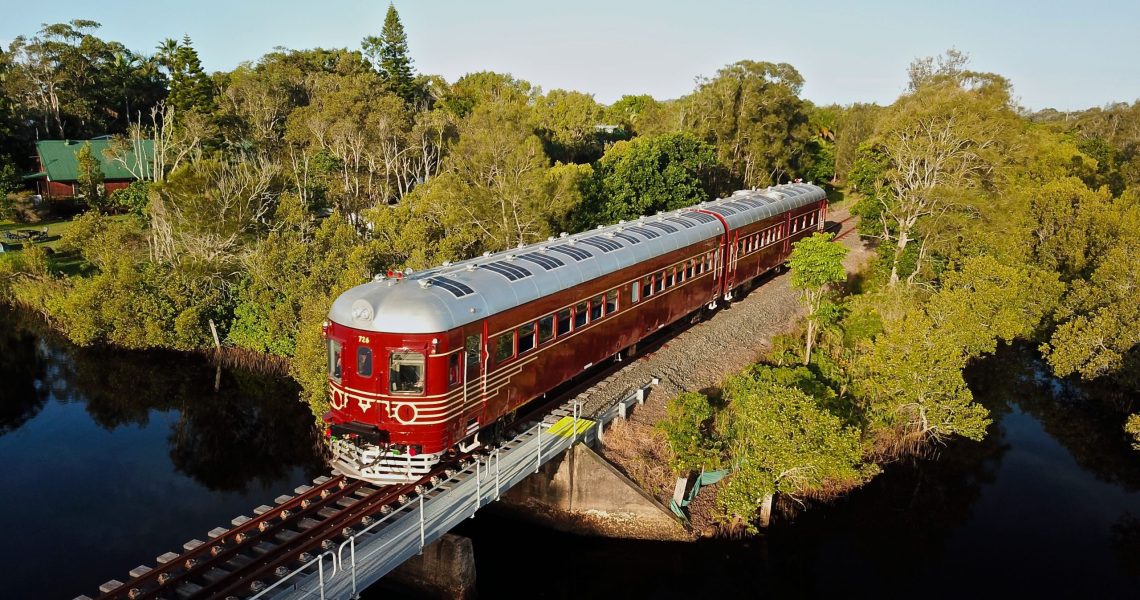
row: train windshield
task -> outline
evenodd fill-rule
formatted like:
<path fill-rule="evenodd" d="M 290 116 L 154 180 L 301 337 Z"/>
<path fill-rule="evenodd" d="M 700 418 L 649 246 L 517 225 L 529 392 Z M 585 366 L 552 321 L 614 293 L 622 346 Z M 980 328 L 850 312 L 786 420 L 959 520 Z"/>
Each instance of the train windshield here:
<path fill-rule="evenodd" d="M 391 353 L 389 373 L 391 393 L 424 393 L 424 354 L 416 352 L 400 351 Z"/>
<path fill-rule="evenodd" d="M 340 342 L 335 340 L 328 340 L 328 370 L 330 378 L 339 383 L 342 377 L 342 346 Z"/>

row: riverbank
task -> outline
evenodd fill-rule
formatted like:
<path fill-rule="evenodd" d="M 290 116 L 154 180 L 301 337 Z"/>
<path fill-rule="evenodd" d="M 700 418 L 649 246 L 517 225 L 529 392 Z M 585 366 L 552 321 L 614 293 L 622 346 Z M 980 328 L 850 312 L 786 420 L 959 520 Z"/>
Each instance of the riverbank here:
<path fill-rule="evenodd" d="M 710 318 L 691 327 L 650 354 L 623 368 L 606 387 L 593 393 L 587 400 L 584 413 L 590 415 L 610 405 L 629 390 L 656 376 L 662 383 L 650 392 L 645 403 L 625 421 L 617 421 L 606 434 L 599 451 L 602 456 L 666 507 L 673 495 L 676 477 L 669 468 L 669 453 L 664 438 L 654 428 L 665 417 L 667 401 L 684 391 L 700 391 L 720 385 L 728 376 L 739 372 L 768 353 L 774 336 L 788 332 L 804 316 L 804 309 L 786 274 L 770 276 L 744 296 L 725 306 Z M 843 207 L 830 211 L 829 220 L 844 221 L 842 243 L 850 250 L 843 264 L 852 278 L 874 257 L 873 244 L 852 232 L 858 221 Z M 690 529 L 697 534 L 711 534 L 715 529 L 712 501 L 714 490 L 703 493 L 690 508 Z"/>

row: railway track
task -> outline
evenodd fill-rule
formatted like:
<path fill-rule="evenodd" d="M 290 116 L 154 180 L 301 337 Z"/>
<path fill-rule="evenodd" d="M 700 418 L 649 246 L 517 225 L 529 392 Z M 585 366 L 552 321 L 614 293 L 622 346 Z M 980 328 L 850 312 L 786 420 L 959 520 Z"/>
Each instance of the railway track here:
<path fill-rule="evenodd" d="M 276 498 L 276 506 L 259 506 L 252 517 L 241 516 L 234 519 L 230 529 L 217 528 L 211 531 L 207 541 L 192 540 L 184 544 L 182 554 L 170 552 L 157 557 L 155 567 L 139 566 L 132 570 L 126 583 L 113 580 L 101 585 L 98 600 L 133 600 L 154 599 L 187 600 L 202 598 L 240 598 L 253 596 L 305 565 L 315 571 L 318 567 L 311 564 L 316 556 L 335 547 L 377 518 L 418 499 L 445 492 L 448 486 L 438 484 L 448 479 L 455 470 L 489 449 L 479 449 L 441 464 L 420 480 L 412 483 L 381 486 L 332 474 L 314 479 L 313 484 L 297 487 L 293 495 Z M 621 368 L 623 363 L 611 360 L 588 375 L 557 390 L 516 422 L 515 429 L 526 428 L 543 419 L 553 408 L 589 389 Z M 650 352 L 692 323 L 683 318 L 677 324 L 641 342 L 642 352 Z M 827 227 L 836 230 L 840 239 L 854 229 L 842 229 L 852 216 Z"/>

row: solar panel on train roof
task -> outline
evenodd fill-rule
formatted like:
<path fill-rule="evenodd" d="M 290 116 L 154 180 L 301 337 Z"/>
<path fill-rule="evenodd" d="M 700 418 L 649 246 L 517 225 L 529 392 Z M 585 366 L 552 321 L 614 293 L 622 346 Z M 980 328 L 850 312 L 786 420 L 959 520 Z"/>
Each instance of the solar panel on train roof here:
<path fill-rule="evenodd" d="M 647 229 L 643 227 L 639 227 L 636 225 L 631 225 L 625 228 L 626 231 L 631 231 L 643 237 L 648 240 L 658 237 L 662 235 L 651 229 Z"/>
<path fill-rule="evenodd" d="M 708 223 L 716 221 L 716 218 L 712 216 L 705 213 L 697 212 L 687 212 L 684 217 L 695 219 L 703 223 Z"/>
<path fill-rule="evenodd" d="M 638 244 L 641 240 L 631 235 L 625 233 L 619 232 L 614 232 L 613 236 L 624 240 L 632 244 Z"/>
<path fill-rule="evenodd" d="M 686 219 L 680 217 L 673 216 L 663 218 L 665 220 L 679 224 L 686 228 L 691 228 L 696 226 L 696 224 Z"/>
<path fill-rule="evenodd" d="M 733 208 L 727 206 L 721 205 L 716 206 L 706 207 L 705 210 L 724 216 L 733 215 L 740 211 Z"/>
<path fill-rule="evenodd" d="M 437 286 L 446 290 L 457 298 L 460 298 L 474 293 L 474 290 L 461 282 L 448 278 L 440 276 L 432 277 L 427 280 L 431 284 Z"/>
<path fill-rule="evenodd" d="M 753 207 L 746 204 L 743 204 L 737 200 L 732 201 L 723 203 L 721 206 L 726 206 L 730 207 L 739 211 L 747 211 Z"/>
<path fill-rule="evenodd" d="M 523 278 L 531 276 L 530 272 L 524 268 L 501 261 L 477 265 L 477 268 L 484 269 L 501 275 L 511 281 L 516 281 Z"/>
<path fill-rule="evenodd" d="M 518 259 L 524 260 L 538 265 L 549 271 L 550 270 L 563 266 L 565 263 L 558 258 L 533 252 L 518 255 Z"/>
<path fill-rule="evenodd" d="M 740 204 L 744 204 L 752 208 L 760 208 L 764 206 L 762 202 L 754 198 L 741 198 L 734 200 L 734 203 Z"/>
<path fill-rule="evenodd" d="M 557 252 L 572 257 L 577 261 L 581 261 L 592 257 L 593 255 L 584 249 L 578 248 L 564 244 L 562 245 L 548 247 L 548 251 Z"/>
<path fill-rule="evenodd" d="M 659 229 L 668 233 L 675 233 L 679 230 L 674 226 L 659 222 L 646 222 L 643 224 L 647 227 L 653 227 Z"/>
<path fill-rule="evenodd" d="M 577 240 L 580 243 L 586 244 L 602 250 L 603 253 L 606 253 L 621 249 L 621 245 L 617 243 L 598 236 L 589 237 Z"/>

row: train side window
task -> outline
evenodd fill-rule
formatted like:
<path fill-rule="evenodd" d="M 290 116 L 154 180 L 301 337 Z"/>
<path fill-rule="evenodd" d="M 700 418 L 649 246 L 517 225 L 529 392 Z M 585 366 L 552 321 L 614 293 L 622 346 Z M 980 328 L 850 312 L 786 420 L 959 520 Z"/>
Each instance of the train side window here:
<path fill-rule="evenodd" d="M 685 271 L 685 278 L 690 279 L 693 275 L 693 261 L 689 260 L 686 264 Z"/>
<path fill-rule="evenodd" d="M 390 383 L 390 391 L 394 393 L 424 393 L 424 354 L 417 352 L 391 352 L 390 359 L 389 375 Z"/>
<path fill-rule="evenodd" d="M 639 293 L 641 288 L 640 283 L 635 281 L 631 284 L 630 288 L 631 304 L 639 301 L 640 297 Z"/>
<path fill-rule="evenodd" d="M 496 338 L 496 362 L 501 363 L 509 359 L 514 356 L 514 331 L 503 334 Z"/>
<path fill-rule="evenodd" d="M 456 385 L 460 380 L 460 358 L 458 353 L 454 353 L 449 356 L 448 370 L 449 376 L 449 385 Z"/>
<path fill-rule="evenodd" d="M 664 273 L 658 273 L 654 278 L 654 293 L 659 293 L 663 291 L 664 281 Z"/>
<path fill-rule="evenodd" d="M 356 373 L 361 377 L 371 377 L 373 369 L 373 357 L 371 349 L 361 345 L 357 350 L 357 358 Z"/>
<path fill-rule="evenodd" d="M 673 269 L 671 268 L 666 271 L 665 278 L 665 284 L 664 284 L 666 288 L 671 288 L 674 284 L 674 276 Z"/>
<path fill-rule="evenodd" d="M 571 310 L 567 308 L 560 310 L 557 314 L 557 336 L 563 336 L 570 332 L 571 328 Z"/>
<path fill-rule="evenodd" d="M 599 296 L 592 299 L 590 304 L 590 320 L 593 321 L 597 320 L 602 317 L 603 300 L 603 296 Z"/>
<path fill-rule="evenodd" d="M 532 322 L 518 328 L 518 354 L 521 355 L 524 353 L 533 349 L 535 345 L 535 324 Z"/>
<path fill-rule="evenodd" d="M 554 315 L 548 315 L 538 320 L 538 335 L 540 344 L 547 342 L 554 337 Z"/>
<path fill-rule="evenodd" d="M 340 384 L 342 377 L 342 364 L 341 359 L 342 347 L 341 342 L 334 340 L 328 340 L 328 371 L 330 378 Z"/>
<path fill-rule="evenodd" d="M 652 295 L 652 277 L 648 277 L 643 279 L 641 283 L 641 297 L 648 297 Z"/>
<path fill-rule="evenodd" d="M 605 302 L 605 311 L 607 315 L 615 313 L 618 309 L 618 290 L 614 289 L 607 292 Z"/>
<path fill-rule="evenodd" d="M 466 337 L 465 347 L 466 359 L 466 367 L 468 374 L 476 374 L 480 371 L 481 353 L 481 336 L 477 335 L 471 335 Z"/>
<path fill-rule="evenodd" d="M 574 306 L 574 328 L 577 329 L 585 326 L 588 320 L 588 306 L 586 302 L 581 302 Z"/>

